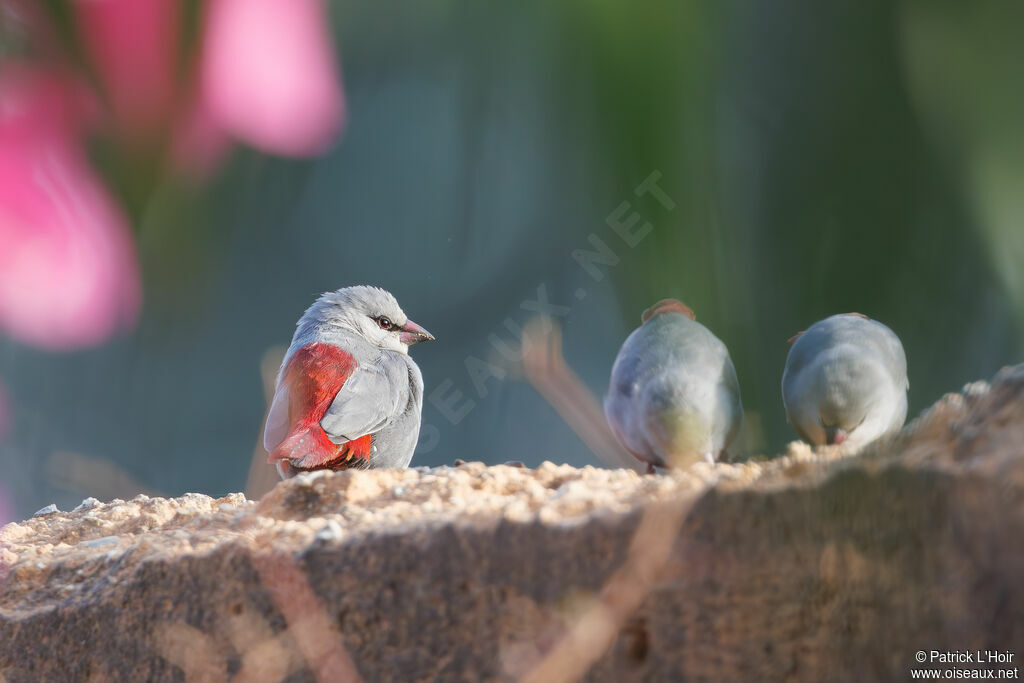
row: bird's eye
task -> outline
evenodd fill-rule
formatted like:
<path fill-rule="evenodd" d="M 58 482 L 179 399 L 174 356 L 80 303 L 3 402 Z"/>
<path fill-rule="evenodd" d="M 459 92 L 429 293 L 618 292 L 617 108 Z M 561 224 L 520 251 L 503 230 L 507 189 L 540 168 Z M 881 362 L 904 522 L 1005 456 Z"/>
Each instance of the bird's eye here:
<path fill-rule="evenodd" d="M 394 325 L 390 319 L 385 316 L 380 316 L 382 317 L 377 318 L 377 322 L 382 329 L 389 331 L 393 329 Z"/>

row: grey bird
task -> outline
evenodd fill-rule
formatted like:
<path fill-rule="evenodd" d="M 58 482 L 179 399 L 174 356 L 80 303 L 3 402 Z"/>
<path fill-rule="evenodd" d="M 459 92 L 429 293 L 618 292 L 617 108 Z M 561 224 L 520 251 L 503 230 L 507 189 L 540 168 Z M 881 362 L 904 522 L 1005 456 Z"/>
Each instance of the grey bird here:
<path fill-rule="evenodd" d="M 903 347 L 897 335 L 887 326 L 858 313 L 837 314 L 820 321 L 793 337 L 782 380 L 782 395 L 788 420 L 802 439 L 813 445 L 845 445 L 846 450 L 855 451 L 901 428 L 906 418 L 908 381 L 906 359 Z"/>
<path fill-rule="evenodd" d="M 725 345 L 705 327 L 696 321 L 692 311 L 676 299 L 663 299 L 643 313 L 641 326 L 629 335 L 619 352 L 612 369 L 610 384 L 604 403 L 605 415 L 611 430 L 624 448 L 654 472 L 655 467 L 684 466 L 696 461 L 716 462 L 739 432 L 743 415 L 739 386 L 734 368 Z"/>
<path fill-rule="evenodd" d="M 409 464 L 418 439 L 424 387 L 420 369 L 408 354 L 409 346 L 435 337 L 407 317 L 391 294 L 383 289 L 367 286 L 354 286 L 321 295 L 300 319 L 276 380 L 276 388 L 264 431 L 264 446 L 283 479 L 305 470 L 364 468 L 405 468 Z"/>

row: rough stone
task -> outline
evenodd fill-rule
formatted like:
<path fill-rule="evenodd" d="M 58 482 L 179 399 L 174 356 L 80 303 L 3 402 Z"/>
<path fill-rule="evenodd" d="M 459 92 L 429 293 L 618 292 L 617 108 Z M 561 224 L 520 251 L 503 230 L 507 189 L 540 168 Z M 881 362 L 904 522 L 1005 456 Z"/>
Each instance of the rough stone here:
<path fill-rule="evenodd" d="M 257 503 L 235 494 L 218 499 L 196 494 L 103 503 L 90 499 L 71 512 L 52 512 L 0 529 L 0 681 L 133 680 L 530 680 L 898 680 L 908 679 L 918 651 L 1009 651 L 1012 662 L 980 668 L 1019 667 L 1024 653 L 1024 366 L 944 397 L 894 439 L 855 456 L 794 444 L 778 459 L 644 476 L 632 472 L 545 464 L 535 470 L 470 462 L 432 469 L 304 474 L 280 484 Z"/>

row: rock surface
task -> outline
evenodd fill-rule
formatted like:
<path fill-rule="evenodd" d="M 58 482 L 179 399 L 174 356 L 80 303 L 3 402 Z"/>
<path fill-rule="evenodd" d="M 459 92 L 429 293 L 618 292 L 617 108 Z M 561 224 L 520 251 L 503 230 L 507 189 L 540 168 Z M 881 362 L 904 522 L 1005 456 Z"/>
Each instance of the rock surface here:
<path fill-rule="evenodd" d="M 778 460 L 692 469 L 660 476 L 546 464 L 535 470 L 470 463 L 447 469 L 306 474 L 282 483 L 257 503 L 236 494 L 217 500 L 197 494 L 104 503 L 89 499 L 74 511 L 46 513 L 0 529 L 0 681 L 91 680 L 526 680 L 877 680 L 908 679 L 918 650 L 1013 652 L 1012 668 L 1024 657 L 1024 366 L 943 398 L 894 440 L 851 458 L 834 448 L 814 452 L 796 443 Z"/>

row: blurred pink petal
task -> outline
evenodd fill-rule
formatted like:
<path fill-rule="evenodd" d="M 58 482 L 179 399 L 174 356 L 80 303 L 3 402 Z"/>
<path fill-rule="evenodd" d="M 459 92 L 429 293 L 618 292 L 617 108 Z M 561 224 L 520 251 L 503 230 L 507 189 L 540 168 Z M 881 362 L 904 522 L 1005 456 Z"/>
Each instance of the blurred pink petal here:
<path fill-rule="evenodd" d="M 231 144 L 224 130 L 220 128 L 202 98 L 197 96 L 191 107 L 183 112 L 176 123 L 171 144 L 171 160 L 175 168 L 204 178 L 210 175 L 221 163 L 230 150 Z"/>
<path fill-rule="evenodd" d="M 44 72 L 20 63 L 0 63 L 0 134 L 19 139 L 31 138 L 42 131 L 68 138 L 78 135 L 98 120 L 98 110 L 95 100 L 89 91 L 67 74 L 55 71 Z"/>
<path fill-rule="evenodd" d="M 132 237 L 120 212 L 90 169 L 75 135 L 75 121 L 53 103 L 63 101 L 57 81 L 8 64 L 0 69 L 0 330 L 25 343 L 56 351 L 101 343 L 120 328 L 134 323 L 141 300 L 141 289 Z"/>
<path fill-rule="evenodd" d="M 176 63 L 181 23 L 181 3 L 177 0 L 75 0 L 74 7 L 78 19 L 80 36 L 85 49 L 95 67 L 107 94 L 119 130 L 131 136 L 152 134 L 166 125 L 175 104 L 176 80 Z"/>
<path fill-rule="evenodd" d="M 213 115 L 228 132 L 244 142 L 267 152 L 284 155 L 303 156 L 319 153 L 329 146 L 342 127 L 344 116 L 344 100 L 322 0 L 210 0 L 206 17 L 201 73 L 203 93 Z"/>

